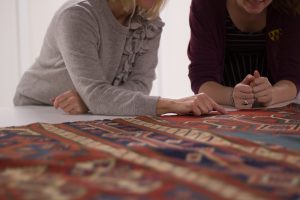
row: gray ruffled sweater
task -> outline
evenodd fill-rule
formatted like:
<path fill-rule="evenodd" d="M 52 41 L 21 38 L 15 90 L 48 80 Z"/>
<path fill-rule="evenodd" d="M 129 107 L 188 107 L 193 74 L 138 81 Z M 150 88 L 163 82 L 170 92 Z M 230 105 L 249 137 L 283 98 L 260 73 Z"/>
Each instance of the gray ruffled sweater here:
<path fill-rule="evenodd" d="M 14 100 L 14 105 L 32 105 L 36 104 L 43 105 L 50 105 L 50 99 L 54 98 L 58 95 L 68 90 L 76 90 L 92 113 L 104 115 L 155 115 L 158 97 L 148 96 L 152 87 L 152 83 L 155 78 L 155 70 L 157 63 L 157 57 L 159 44 L 163 23 L 159 18 L 153 21 L 148 21 L 137 15 L 132 17 L 129 27 L 122 26 L 115 18 L 106 0 L 70 0 L 61 7 L 56 13 L 47 31 L 40 54 L 33 66 L 24 74 L 17 88 Z"/>

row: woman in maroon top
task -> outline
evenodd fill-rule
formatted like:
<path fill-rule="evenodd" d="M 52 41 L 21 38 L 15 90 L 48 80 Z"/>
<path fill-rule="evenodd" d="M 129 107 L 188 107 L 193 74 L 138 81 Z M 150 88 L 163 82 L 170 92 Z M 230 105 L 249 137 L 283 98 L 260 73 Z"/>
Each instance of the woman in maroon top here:
<path fill-rule="evenodd" d="M 262 106 L 267 106 L 294 99 L 300 88 L 300 0 L 192 0 L 190 16 L 191 36 L 188 52 L 191 63 L 189 67 L 189 75 L 194 93 L 206 93 L 219 104 L 228 105 L 232 105 L 240 109 L 244 109 L 251 108 L 257 105 Z"/>

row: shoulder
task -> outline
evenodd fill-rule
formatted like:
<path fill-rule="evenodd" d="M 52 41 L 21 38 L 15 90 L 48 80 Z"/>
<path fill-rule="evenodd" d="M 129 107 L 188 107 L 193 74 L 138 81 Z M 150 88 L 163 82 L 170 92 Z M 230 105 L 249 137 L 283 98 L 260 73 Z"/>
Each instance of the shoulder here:
<path fill-rule="evenodd" d="M 68 0 L 62 5 L 56 13 L 55 16 L 56 20 L 69 20 L 73 21 L 73 22 L 77 20 L 84 21 L 97 21 L 102 18 L 108 18 L 109 15 L 106 13 L 110 12 L 107 10 L 109 9 L 107 5 L 104 1 L 94 0 Z"/>
<path fill-rule="evenodd" d="M 97 5 L 95 0 L 70 0 L 63 4 L 60 8 L 56 13 L 53 19 L 53 28 L 55 31 L 60 33 L 65 32 L 71 33 L 73 32 L 80 33 L 88 31 L 91 31 L 96 34 L 99 29 L 100 20 L 109 21 L 102 18 L 107 18 L 105 14 L 103 14 L 102 10 L 98 11 L 101 6 Z"/>
<path fill-rule="evenodd" d="M 300 29 L 300 25 L 299 27 L 300 21 L 300 15 L 294 14 L 290 14 L 282 13 L 278 11 L 271 7 L 268 10 L 269 14 L 268 15 L 268 20 L 271 25 L 287 27 L 289 26 L 293 26 L 293 28 L 298 29 Z"/>
<path fill-rule="evenodd" d="M 93 7 L 95 6 L 88 1 L 84 0 L 69 0 L 60 7 L 60 9 L 56 12 L 55 16 L 57 19 L 69 17 L 76 18 L 81 18 L 90 17 L 93 12 Z"/>

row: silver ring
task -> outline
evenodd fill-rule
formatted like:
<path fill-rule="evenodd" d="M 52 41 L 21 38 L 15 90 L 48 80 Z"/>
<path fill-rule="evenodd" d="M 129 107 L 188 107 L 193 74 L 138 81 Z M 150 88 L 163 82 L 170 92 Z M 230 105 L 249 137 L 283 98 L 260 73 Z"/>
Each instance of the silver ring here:
<path fill-rule="evenodd" d="M 250 103 L 246 100 L 245 99 L 242 103 L 242 105 L 248 105 Z"/>

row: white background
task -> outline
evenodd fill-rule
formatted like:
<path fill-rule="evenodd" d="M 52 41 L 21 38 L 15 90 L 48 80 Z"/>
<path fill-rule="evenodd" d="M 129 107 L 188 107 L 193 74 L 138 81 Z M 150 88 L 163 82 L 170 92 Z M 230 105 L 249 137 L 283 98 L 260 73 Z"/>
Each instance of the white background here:
<path fill-rule="evenodd" d="M 23 72 L 30 67 L 39 53 L 44 36 L 48 25 L 54 13 L 65 0 L 0 0 L 0 92 L 1 96 L 0 101 L 0 106 L 11 106 L 16 86 Z M 154 84 L 151 94 L 165 97 L 176 98 L 192 95 L 188 75 L 188 67 L 187 48 L 189 37 L 189 29 L 188 20 L 189 8 L 191 0 L 169 0 L 161 16 L 166 25 L 163 32 L 159 55 L 159 64 L 157 70 L 157 79 Z"/>

